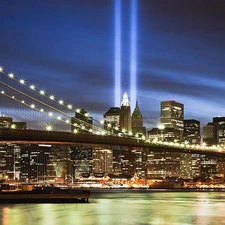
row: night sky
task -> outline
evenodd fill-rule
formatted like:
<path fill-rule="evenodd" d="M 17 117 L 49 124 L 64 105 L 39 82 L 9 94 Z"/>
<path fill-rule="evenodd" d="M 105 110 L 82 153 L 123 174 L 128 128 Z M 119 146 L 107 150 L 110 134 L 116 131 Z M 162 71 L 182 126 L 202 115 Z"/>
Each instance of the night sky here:
<path fill-rule="evenodd" d="M 13 72 L 16 77 L 24 79 L 42 89 L 75 106 L 86 109 L 96 119 L 101 120 L 105 112 L 111 107 L 120 105 L 114 105 L 115 87 L 115 17 L 115 0 L 19 0 L 0 0 L 0 66 L 7 72 Z M 203 127 L 216 116 L 225 116 L 225 4 L 225 0 L 137 0 L 136 41 L 137 85 L 137 97 L 133 100 L 138 100 L 139 106 L 144 118 L 144 123 L 147 129 L 157 126 L 160 120 L 160 101 L 173 100 L 184 104 L 184 119 L 199 119 Z M 130 66 L 131 0 L 121 0 L 121 93 L 126 91 L 130 96 Z"/>

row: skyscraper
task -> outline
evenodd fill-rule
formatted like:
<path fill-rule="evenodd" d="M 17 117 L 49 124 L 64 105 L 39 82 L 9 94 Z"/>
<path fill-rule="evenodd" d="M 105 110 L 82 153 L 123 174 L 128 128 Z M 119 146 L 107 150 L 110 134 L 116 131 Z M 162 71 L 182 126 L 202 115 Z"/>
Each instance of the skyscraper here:
<path fill-rule="evenodd" d="M 200 134 L 200 121 L 194 120 L 195 119 L 191 119 L 187 120 L 184 120 L 184 128 L 183 139 L 184 141 L 188 141 L 188 143 L 193 144 L 200 144 L 201 139 Z"/>
<path fill-rule="evenodd" d="M 160 117 L 161 124 L 165 126 L 165 128 L 173 128 L 180 131 L 180 138 L 181 138 L 183 134 L 184 122 L 184 105 L 175 101 L 176 100 L 171 100 L 169 101 L 162 101 L 161 104 L 161 119 Z"/>
<path fill-rule="evenodd" d="M 88 114 L 86 110 L 82 109 L 78 112 L 76 111 L 75 115 L 76 116 L 71 118 L 71 132 L 78 133 L 91 133 L 92 131 L 93 118 L 88 116 Z"/>
<path fill-rule="evenodd" d="M 123 132 L 123 130 L 127 133 L 129 133 L 131 130 L 131 115 L 130 104 L 129 102 L 127 93 L 125 92 L 123 96 L 123 99 L 121 104 L 120 119 L 120 128 Z"/>
<path fill-rule="evenodd" d="M 136 100 L 136 106 L 132 114 L 131 125 L 133 134 L 135 135 L 137 134 L 141 134 L 145 136 L 146 136 L 146 129 L 147 128 L 143 127 L 143 119 L 142 115 L 138 106 L 138 102 Z"/>
<path fill-rule="evenodd" d="M 114 133 L 117 133 L 119 129 L 120 113 L 120 108 L 118 107 L 111 107 L 104 115 L 104 129 Z"/>

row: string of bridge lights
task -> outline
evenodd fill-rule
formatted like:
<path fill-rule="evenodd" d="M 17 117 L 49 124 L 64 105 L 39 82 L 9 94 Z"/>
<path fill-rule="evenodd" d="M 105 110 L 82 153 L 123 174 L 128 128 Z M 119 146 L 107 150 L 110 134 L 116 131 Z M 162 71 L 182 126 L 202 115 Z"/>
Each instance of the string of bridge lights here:
<path fill-rule="evenodd" d="M 77 128 L 79 127 L 78 123 L 76 123 L 72 124 L 69 119 L 63 119 L 61 118 L 63 117 L 54 115 L 54 113 L 50 111 L 51 112 L 47 112 L 42 108 L 37 108 L 34 103 L 29 104 L 27 103 L 23 100 L 16 98 L 13 94 L 12 96 L 5 93 L 5 91 L 1 91 L 1 95 L 2 94 L 7 97 L 23 104 L 33 109 L 49 116 L 50 117 L 54 118 L 67 124 L 69 124 Z M 68 115 L 58 110 L 53 107 L 34 98 L 30 96 L 28 96 L 24 93 L 0 81 L 0 83 L 9 88 L 31 99 L 52 109 L 52 110 L 56 110 L 58 113 L 62 114 L 67 117 L 69 117 Z M 92 132 L 92 127 L 94 127 L 94 126 L 88 123 L 86 123 L 90 128 L 89 130 L 85 127 L 82 125 L 81 128 L 81 129 L 86 130 L 90 132 Z M 51 130 L 51 128 L 49 124 L 46 128 L 47 130 Z M 82 123 L 82 124 L 86 124 L 82 121 L 78 119 L 76 119 L 77 121 Z M 97 127 L 100 135 L 100 130 L 102 134 L 105 133 L 99 129 L 101 128 L 99 128 Z M 74 133 L 77 133 L 77 129 L 74 129 Z"/>
<path fill-rule="evenodd" d="M 0 83 L 10 89 L 19 93 L 20 94 L 25 96 L 45 106 L 50 108 L 55 111 L 67 117 L 71 117 L 71 116 L 55 108 L 54 107 L 26 94 L 23 92 L 8 85 L 1 81 Z M 10 78 L 16 81 L 20 84 L 25 86 L 45 97 L 48 98 L 45 91 L 43 90 L 37 91 L 37 90 L 34 85 L 28 85 L 26 84 L 24 79 L 16 79 L 13 73 L 8 74 L 4 72 L 2 67 L 0 67 L 0 73 L 1 73 Z M 10 96 L 8 95 L 3 91 L 0 93 L 5 95 L 5 96 L 17 101 L 29 107 L 38 111 L 46 114 L 51 117 L 56 118 L 53 114 L 52 112 L 46 113 L 41 107 L 40 109 L 36 108 L 34 104 L 28 104 L 23 100 L 16 99 L 15 96 Z M 100 134 L 110 133 L 112 135 L 116 135 L 112 133 L 92 124 L 90 124 L 84 121 L 77 118 L 75 118 L 76 120 L 77 121 L 91 128 L 87 131 L 92 132 L 92 128 L 94 128 L 98 131 L 99 135 Z M 71 104 L 66 105 L 63 100 L 59 100 L 57 101 L 54 95 L 49 95 L 49 99 L 55 102 L 58 102 L 58 104 L 61 105 L 74 112 L 73 108 Z M 57 119 L 68 124 L 70 124 L 76 127 L 79 125 L 77 123 L 73 124 L 67 119 L 68 120 L 64 120 L 60 117 L 57 117 Z M 79 108 L 74 111 L 86 117 L 88 117 L 88 113 L 82 114 Z M 74 130 L 75 134 L 77 131 L 75 128 Z M 81 128 L 86 130 L 85 127 L 81 127 Z M 96 120 L 93 120 L 98 122 L 102 124 L 102 123 Z"/>

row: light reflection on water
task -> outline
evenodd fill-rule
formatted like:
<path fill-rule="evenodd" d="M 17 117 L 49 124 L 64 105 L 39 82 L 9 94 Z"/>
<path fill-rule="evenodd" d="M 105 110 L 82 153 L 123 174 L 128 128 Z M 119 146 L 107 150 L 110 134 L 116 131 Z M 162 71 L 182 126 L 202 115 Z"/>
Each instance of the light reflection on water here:
<path fill-rule="evenodd" d="M 130 191 L 122 190 L 120 191 L 106 191 L 102 193 L 98 192 L 91 193 L 90 204 L 10 204 L 0 205 L 0 224 L 5 225 L 42 225 L 46 224 L 51 225 L 68 225 L 72 224 L 85 225 L 117 225 L 121 224 L 138 225 L 159 225 L 157 224 L 166 225 L 200 225 L 225 224 L 225 192 L 168 192 L 138 191 L 134 190 Z"/>

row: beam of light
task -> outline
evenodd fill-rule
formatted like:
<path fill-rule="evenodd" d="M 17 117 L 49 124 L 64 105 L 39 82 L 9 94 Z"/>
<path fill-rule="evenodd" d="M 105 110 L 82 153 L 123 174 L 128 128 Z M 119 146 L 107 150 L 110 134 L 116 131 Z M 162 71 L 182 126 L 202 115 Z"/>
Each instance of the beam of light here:
<path fill-rule="evenodd" d="M 114 1 L 115 5 L 114 24 L 115 32 L 115 37 L 114 35 L 115 40 L 114 44 L 115 54 L 115 69 L 114 73 L 115 79 L 115 101 L 114 103 L 116 107 L 120 106 L 121 96 L 121 0 L 116 0 Z"/>
<path fill-rule="evenodd" d="M 135 107 L 136 101 L 136 93 L 137 67 L 137 0 L 131 0 L 131 9 L 130 7 L 131 13 L 130 34 L 130 104 L 132 109 L 136 108 Z"/>

